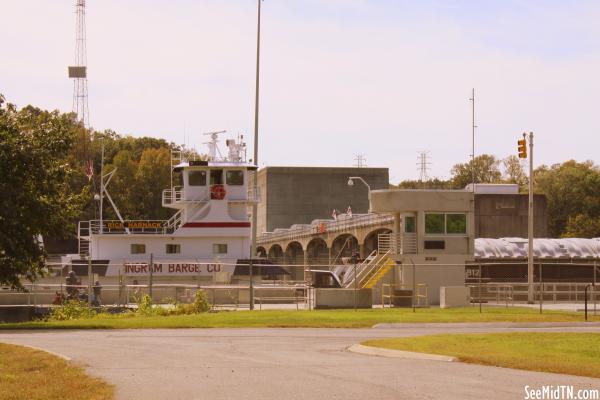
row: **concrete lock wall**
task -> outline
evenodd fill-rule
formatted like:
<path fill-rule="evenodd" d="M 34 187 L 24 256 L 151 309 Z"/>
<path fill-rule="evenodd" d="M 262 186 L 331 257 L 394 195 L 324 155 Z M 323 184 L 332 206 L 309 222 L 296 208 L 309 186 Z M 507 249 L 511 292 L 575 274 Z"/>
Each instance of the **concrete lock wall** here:
<path fill-rule="evenodd" d="M 464 307 L 469 305 L 469 288 L 462 286 L 446 286 L 440 288 L 440 308 L 460 307 Z"/>
<path fill-rule="evenodd" d="M 315 289 L 314 306 L 317 309 L 346 309 L 355 307 L 355 289 L 325 289 L 321 288 L 319 289 Z M 358 289 L 356 292 L 356 308 L 372 308 L 373 302 L 373 293 L 371 289 Z"/>
<path fill-rule="evenodd" d="M 462 265 L 455 265 L 461 261 L 456 257 L 446 258 L 447 264 L 436 264 L 430 263 L 424 266 L 422 262 L 415 261 L 416 264 L 422 264 L 414 266 L 415 276 L 415 284 L 427 284 L 428 301 L 430 305 L 440 305 L 440 288 L 446 286 L 465 286 L 465 275 L 464 258 L 462 258 Z M 413 280 L 413 267 L 411 263 L 404 263 L 399 273 L 400 275 L 398 280 L 402 283 L 404 288 L 411 289 Z"/>
<path fill-rule="evenodd" d="M 481 238 L 522 237 L 527 237 L 528 231 L 528 194 L 475 194 L 475 233 L 476 237 Z M 545 195 L 539 194 L 534 194 L 534 237 L 548 237 L 548 232 L 547 203 Z"/>
<path fill-rule="evenodd" d="M 367 187 L 358 181 L 351 187 L 347 185 L 349 176 L 360 176 L 369 184 L 372 190 L 379 189 L 387 189 L 389 185 L 389 173 L 387 168 L 307 167 L 267 167 L 258 171 L 258 184 L 260 188 L 261 200 L 258 206 L 257 219 L 257 233 L 272 231 L 277 228 L 288 228 L 294 224 L 307 224 L 316 219 L 330 219 L 334 208 L 343 213 L 351 206 L 353 213 L 365 213 L 369 210 L 368 192 Z"/>

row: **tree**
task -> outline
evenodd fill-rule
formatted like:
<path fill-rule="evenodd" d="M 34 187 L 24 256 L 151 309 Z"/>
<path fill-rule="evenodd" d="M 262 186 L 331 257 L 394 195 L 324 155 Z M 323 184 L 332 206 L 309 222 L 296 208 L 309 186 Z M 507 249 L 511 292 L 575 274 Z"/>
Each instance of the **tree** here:
<path fill-rule="evenodd" d="M 501 182 L 502 175 L 499 169 L 499 161 L 493 155 L 483 154 L 470 161 L 467 163 L 457 164 L 453 166 L 451 171 L 453 188 L 461 189 L 474 182 L 477 183 L 496 183 Z"/>
<path fill-rule="evenodd" d="M 142 152 L 135 176 L 136 185 L 136 191 L 133 195 L 138 199 L 137 204 L 138 217 L 144 219 L 167 219 L 171 216 L 172 211 L 166 208 L 162 207 L 162 191 L 170 186 L 170 151 L 166 148 L 147 148 Z"/>
<path fill-rule="evenodd" d="M 527 175 L 526 175 L 520 160 L 516 155 L 511 155 L 506 157 L 502 162 L 504 169 L 504 180 L 508 183 L 518 184 L 520 187 L 524 187 L 527 185 L 528 181 Z"/>
<path fill-rule="evenodd" d="M 591 161 L 579 163 L 573 160 L 559 164 L 555 164 L 550 167 L 542 166 L 534 171 L 535 191 L 546 195 L 548 210 L 548 224 L 549 232 L 552 237 L 568 236 L 587 237 L 600 236 L 600 232 L 597 221 L 600 216 L 600 169 Z"/>
<path fill-rule="evenodd" d="M 398 184 L 397 188 L 404 189 L 452 189 L 452 182 L 450 181 L 442 180 L 438 178 L 434 178 L 425 181 L 411 180 L 406 180 L 402 181 Z"/>
<path fill-rule="evenodd" d="M 0 283 L 22 289 L 20 278 L 25 277 L 30 280 L 34 280 L 44 272 L 45 252 L 42 243 L 45 236 L 63 237 L 76 228 L 71 223 L 80 210 L 86 193 L 75 193 L 70 190 L 69 183 L 75 172 L 68 161 L 68 157 L 75 143 L 80 127 L 73 119 L 71 115 L 45 111 L 29 106 L 19 110 L 12 104 L 4 104 L 4 97 L 0 96 L 0 177 L 0 193 L 2 197 L 0 204 Z"/>
<path fill-rule="evenodd" d="M 600 236 L 600 216 L 592 217 L 586 214 L 577 214 L 577 215 L 568 217 L 568 218 L 565 230 L 561 235 L 563 237 L 580 237 L 591 238 Z"/>

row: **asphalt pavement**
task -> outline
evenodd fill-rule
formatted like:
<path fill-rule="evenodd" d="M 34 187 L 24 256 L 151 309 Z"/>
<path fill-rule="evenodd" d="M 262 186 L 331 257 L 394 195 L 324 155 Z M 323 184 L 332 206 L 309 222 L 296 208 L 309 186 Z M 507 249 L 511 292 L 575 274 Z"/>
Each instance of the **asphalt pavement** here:
<path fill-rule="evenodd" d="M 382 357 L 348 352 L 347 347 L 367 339 L 445 333 L 505 332 L 509 331 L 600 332 L 599 324 L 488 324 L 435 324 L 385 325 L 370 329 L 195 329 L 40 331 L 0 331 L 0 342 L 27 345 L 45 349 L 69 357 L 92 374 L 116 385 L 117 399 L 346 399 L 525 399 L 524 386 L 539 388 L 543 385 L 573 385 L 575 389 L 600 389 L 600 379 L 524 371 L 454 362 Z"/>

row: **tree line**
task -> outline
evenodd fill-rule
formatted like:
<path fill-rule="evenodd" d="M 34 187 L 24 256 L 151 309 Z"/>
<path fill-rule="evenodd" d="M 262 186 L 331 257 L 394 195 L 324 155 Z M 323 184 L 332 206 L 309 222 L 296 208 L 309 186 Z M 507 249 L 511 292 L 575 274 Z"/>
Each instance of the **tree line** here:
<path fill-rule="evenodd" d="M 550 165 L 541 165 L 533 170 L 534 193 L 545 195 L 547 200 L 548 230 L 550 237 L 580 237 L 585 238 L 600 237 L 600 167 L 591 161 L 578 162 L 574 160 Z M 407 180 L 400 182 L 396 188 L 463 189 L 474 180 L 477 183 L 510 183 L 519 185 L 521 193 L 528 193 L 528 177 L 518 157 L 514 155 L 501 159 L 489 154 L 483 154 L 468 162 L 454 165 L 450 172 L 452 176 L 448 180 L 433 178 L 425 181 Z"/>

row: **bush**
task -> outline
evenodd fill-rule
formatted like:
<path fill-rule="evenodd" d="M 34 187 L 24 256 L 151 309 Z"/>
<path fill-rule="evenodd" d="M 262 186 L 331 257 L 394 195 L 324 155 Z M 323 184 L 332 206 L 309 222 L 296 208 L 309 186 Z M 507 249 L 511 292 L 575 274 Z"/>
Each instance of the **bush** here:
<path fill-rule="evenodd" d="M 142 296 L 138 302 L 137 314 L 145 316 L 153 316 L 186 315 L 202 313 L 210 310 L 211 306 L 208 301 L 206 294 L 201 290 L 197 290 L 195 295 L 194 302 L 190 304 L 183 304 L 172 298 L 164 299 L 171 306 L 170 308 L 154 307 L 153 304 L 152 299 L 147 295 Z"/>
<path fill-rule="evenodd" d="M 196 291 L 195 295 L 194 302 L 191 304 L 193 313 L 201 313 L 209 311 L 211 309 L 211 305 L 209 304 L 208 299 L 204 291 L 200 289 Z"/>
<path fill-rule="evenodd" d="M 58 321 L 79 319 L 92 318 L 98 313 L 94 309 L 90 308 L 86 302 L 77 300 L 71 300 L 65 302 L 60 306 L 53 309 L 50 314 L 49 319 L 52 320 L 58 320 Z"/>
<path fill-rule="evenodd" d="M 148 295 L 143 295 L 138 299 L 137 304 L 137 312 L 142 315 L 149 316 L 149 315 L 153 315 L 155 310 L 153 306 L 152 298 Z"/>

